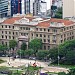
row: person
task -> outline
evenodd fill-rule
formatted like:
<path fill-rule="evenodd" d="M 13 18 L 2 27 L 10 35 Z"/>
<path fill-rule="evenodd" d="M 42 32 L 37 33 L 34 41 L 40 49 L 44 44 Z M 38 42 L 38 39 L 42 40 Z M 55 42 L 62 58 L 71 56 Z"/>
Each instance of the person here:
<path fill-rule="evenodd" d="M 36 67 L 37 66 L 36 63 L 33 63 L 33 66 Z"/>

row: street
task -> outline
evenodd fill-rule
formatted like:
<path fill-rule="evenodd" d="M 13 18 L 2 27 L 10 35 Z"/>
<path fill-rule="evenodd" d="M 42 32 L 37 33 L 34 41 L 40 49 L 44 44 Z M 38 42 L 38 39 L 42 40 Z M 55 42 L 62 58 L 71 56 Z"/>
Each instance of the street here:
<path fill-rule="evenodd" d="M 0 57 L 0 59 L 6 60 L 7 62 L 0 64 L 0 66 L 5 66 L 10 67 L 14 66 L 12 67 L 24 66 L 22 65 L 26 66 L 28 64 L 34 65 L 32 64 L 35 63 L 35 60 L 21 59 L 15 59 L 14 62 L 10 56 L 10 64 L 8 64 L 9 62 L 9 57 Z M 41 70 L 42 73 L 47 72 L 54 72 L 58 73 L 59 72 L 64 72 L 62 71 L 67 72 L 68 69 L 64 68 L 57 67 L 53 66 L 54 67 L 48 66 L 48 62 L 46 62 L 36 61 L 37 66 L 42 67 L 43 67 Z"/>

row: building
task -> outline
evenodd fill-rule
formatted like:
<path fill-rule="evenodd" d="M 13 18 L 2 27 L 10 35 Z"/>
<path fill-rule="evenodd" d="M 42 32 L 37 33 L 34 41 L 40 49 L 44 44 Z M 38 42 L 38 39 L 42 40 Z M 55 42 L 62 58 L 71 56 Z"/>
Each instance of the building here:
<path fill-rule="evenodd" d="M 42 39 L 43 44 L 42 49 L 47 50 L 56 46 L 62 43 L 63 43 L 68 40 L 75 39 L 75 23 L 73 21 L 61 19 L 53 19 L 55 18 L 47 19 L 37 17 L 25 16 L 16 16 L 5 20 L 1 23 L 0 24 L 0 37 L 1 35 L 0 39 L 0 43 L 3 44 L 9 45 L 9 40 L 13 39 L 17 41 L 19 45 L 20 48 L 20 43 L 21 45 L 22 41 L 25 41 L 27 44 L 28 46 L 28 42 L 35 38 L 39 38 Z"/>
<path fill-rule="evenodd" d="M 24 3 L 24 7 L 25 11 L 24 9 L 26 15 L 27 14 L 33 14 L 33 4 L 34 0 L 23 0 L 25 1 L 21 3 Z M 23 9 L 23 8 L 22 7 L 22 9 Z"/>
<path fill-rule="evenodd" d="M 39 0 L 35 0 L 33 4 L 33 14 L 34 16 L 38 16 L 39 14 L 44 15 L 42 14 L 46 15 L 47 9 L 47 3 L 45 1 Z"/>
<path fill-rule="evenodd" d="M 15 14 L 20 13 L 21 15 L 21 0 L 11 0 L 11 16 L 13 16 Z"/>
<path fill-rule="evenodd" d="M 47 2 L 43 1 L 41 1 L 40 4 L 40 11 L 41 15 L 46 15 L 47 13 Z"/>
<path fill-rule="evenodd" d="M 55 15 L 58 10 L 58 8 L 62 8 L 63 4 L 62 0 L 52 0 L 51 13 L 51 17 L 55 17 Z"/>
<path fill-rule="evenodd" d="M 71 17 L 75 16 L 75 0 L 63 0 L 63 18 L 67 17 Z"/>
<path fill-rule="evenodd" d="M 0 18 L 6 17 L 8 12 L 8 0 L 0 0 Z"/>

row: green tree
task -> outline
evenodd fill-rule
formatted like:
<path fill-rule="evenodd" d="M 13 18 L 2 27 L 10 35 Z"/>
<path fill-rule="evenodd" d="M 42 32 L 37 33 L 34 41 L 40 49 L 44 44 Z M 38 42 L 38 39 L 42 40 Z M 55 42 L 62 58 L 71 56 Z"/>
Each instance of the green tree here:
<path fill-rule="evenodd" d="M 60 18 L 61 20 L 62 16 L 62 8 L 58 8 L 58 9 L 55 15 L 55 18 Z"/>
<path fill-rule="evenodd" d="M 42 46 L 42 40 L 40 39 L 36 39 L 38 38 L 31 40 L 29 43 L 30 50 L 31 49 L 35 50 L 34 51 L 35 57 L 36 55 L 36 51 L 37 53 L 39 48 L 40 50 Z"/>
<path fill-rule="evenodd" d="M 75 75 L 75 68 L 71 68 L 73 69 L 70 69 L 67 75 Z"/>
<path fill-rule="evenodd" d="M 23 42 L 21 46 L 21 50 L 26 50 L 27 46 L 26 43 Z"/>
<path fill-rule="evenodd" d="M 67 52 L 70 51 L 75 50 L 75 40 L 71 40 L 64 42 L 64 43 L 59 45 L 59 52 L 62 57 L 65 57 Z"/>
<path fill-rule="evenodd" d="M 50 48 L 49 54 L 50 52 L 50 58 L 53 60 L 57 60 L 58 54 L 58 49 L 59 48 L 55 47 L 51 49 Z"/>
<path fill-rule="evenodd" d="M 73 51 L 69 51 L 67 52 L 65 57 L 67 65 L 68 64 L 73 64 L 71 65 L 75 64 L 75 50 Z"/>
<path fill-rule="evenodd" d="M 28 56 L 28 57 L 34 54 L 34 50 L 30 49 L 29 50 L 25 50 L 24 54 L 26 55 L 24 56 Z"/>
<path fill-rule="evenodd" d="M 39 50 L 37 53 L 37 58 L 41 60 L 43 59 L 47 59 L 47 54 L 48 56 L 49 52 L 48 50 Z"/>
<path fill-rule="evenodd" d="M 66 73 L 64 72 L 59 72 L 58 75 L 66 75 Z"/>
<path fill-rule="evenodd" d="M 13 40 L 10 40 L 9 43 L 9 47 L 13 49 L 14 51 L 14 49 L 17 45 L 17 41 Z"/>
<path fill-rule="evenodd" d="M 6 52 L 8 48 L 6 45 L 1 45 L 0 43 L 0 53 L 5 54 L 6 54 Z"/>

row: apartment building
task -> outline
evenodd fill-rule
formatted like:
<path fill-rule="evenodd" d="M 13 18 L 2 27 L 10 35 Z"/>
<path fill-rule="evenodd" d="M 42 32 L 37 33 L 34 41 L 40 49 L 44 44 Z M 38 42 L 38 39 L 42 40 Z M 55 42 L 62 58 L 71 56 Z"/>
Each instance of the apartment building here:
<path fill-rule="evenodd" d="M 63 0 L 63 18 L 70 17 L 71 17 L 75 16 L 75 0 Z"/>
<path fill-rule="evenodd" d="M 72 21 L 60 19 L 53 19 L 55 18 L 47 19 L 42 18 L 27 16 L 21 16 L 17 17 L 13 17 L 5 20 L 1 23 L 0 24 L 0 43 L 4 44 L 9 45 L 9 40 L 12 40 L 13 39 L 17 41 L 20 47 L 20 43 L 21 45 L 24 40 L 27 44 L 28 46 L 28 42 L 35 38 L 39 38 L 42 39 L 43 44 L 42 49 L 47 50 L 56 46 L 62 43 L 64 43 L 64 41 L 70 40 L 75 38 L 75 23 Z"/>
<path fill-rule="evenodd" d="M 6 17 L 8 12 L 8 0 L 0 0 L 0 18 Z"/>

